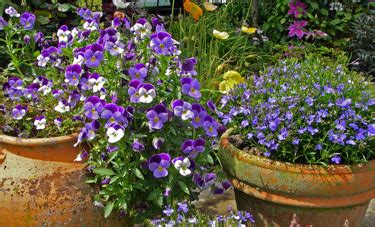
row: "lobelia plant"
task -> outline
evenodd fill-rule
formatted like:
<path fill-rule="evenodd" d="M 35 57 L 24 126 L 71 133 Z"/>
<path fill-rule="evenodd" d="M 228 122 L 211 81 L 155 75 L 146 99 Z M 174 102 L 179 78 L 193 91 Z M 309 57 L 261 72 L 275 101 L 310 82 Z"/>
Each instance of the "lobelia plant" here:
<path fill-rule="evenodd" d="M 179 201 L 185 199 L 189 202 L 196 199 L 200 191 L 215 186 L 215 193 L 221 193 L 227 189 L 227 182 L 215 183 L 221 177 L 214 171 L 218 168 L 215 164 L 217 137 L 225 128 L 212 117 L 212 106 L 205 107 L 201 102 L 200 82 L 195 78 L 196 73 L 195 68 L 196 60 L 192 58 L 180 58 L 178 44 L 155 17 L 149 22 L 143 18 L 138 19 L 132 26 L 127 18 L 122 19 L 115 17 L 110 27 L 101 27 L 97 20 L 93 19 L 93 13 L 85 8 L 78 11 L 85 21 L 82 28 L 70 29 L 60 27 L 62 39 L 68 40 L 63 52 L 70 56 L 71 64 L 66 67 L 65 81 L 72 86 L 87 88 L 90 92 L 86 93 L 81 112 L 84 124 L 79 133 L 77 144 L 84 143 L 90 148 L 90 152 L 85 151 L 76 157 L 77 162 L 87 158 L 88 170 L 93 174 L 86 182 L 99 185 L 100 191 L 95 197 L 95 204 L 103 207 L 106 218 L 114 209 L 133 218 L 133 222 L 140 222 L 161 212 L 165 206 L 173 206 Z M 74 29 L 82 36 L 79 41 L 70 41 Z M 52 61 L 50 55 L 42 55 L 39 60 L 41 64 Z M 74 48 L 69 47 L 71 42 Z"/>
<path fill-rule="evenodd" d="M 265 156 L 275 160 L 297 163 L 326 165 L 331 164 L 349 164 L 362 163 L 375 158 L 374 143 L 375 130 L 374 113 L 375 102 L 373 85 L 365 80 L 360 74 L 350 71 L 340 63 L 317 58 L 308 53 L 303 60 L 288 58 L 256 75 L 248 78 L 248 83 L 240 84 L 221 99 L 222 122 L 227 127 L 235 127 L 230 140 L 238 147 L 256 155 Z"/>

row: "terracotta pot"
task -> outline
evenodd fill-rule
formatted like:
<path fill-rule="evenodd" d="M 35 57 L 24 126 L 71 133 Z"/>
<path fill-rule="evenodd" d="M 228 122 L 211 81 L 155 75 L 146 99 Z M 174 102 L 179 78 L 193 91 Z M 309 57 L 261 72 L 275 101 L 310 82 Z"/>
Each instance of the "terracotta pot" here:
<path fill-rule="evenodd" d="M 342 226 L 347 222 L 351 226 L 360 226 L 370 200 L 375 197 L 375 161 L 373 160 L 367 163 L 353 166 L 343 165 L 331 165 L 326 168 L 316 165 L 302 165 L 273 161 L 269 159 L 252 155 L 238 149 L 231 144 L 228 139 L 231 131 L 230 129 L 221 137 L 219 154 L 224 170 L 232 181 L 235 191 L 237 209 L 250 211 L 256 218 L 256 226 L 290 226 L 294 213 L 302 226 L 311 225 L 315 227 Z"/>
<path fill-rule="evenodd" d="M 96 207 L 94 207 L 92 199 L 97 190 L 85 183 L 86 175 L 85 164 L 77 163 L 72 163 L 79 151 L 79 148 L 73 146 L 77 139 L 77 134 L 66 136 L 41 139 L 21 139 L 0 134 L 0 226 L 102 226 L 106 224 L 113 226 L 124 226 L 125 220 L 115 216 L 105 219 L 103 210 Z"/>

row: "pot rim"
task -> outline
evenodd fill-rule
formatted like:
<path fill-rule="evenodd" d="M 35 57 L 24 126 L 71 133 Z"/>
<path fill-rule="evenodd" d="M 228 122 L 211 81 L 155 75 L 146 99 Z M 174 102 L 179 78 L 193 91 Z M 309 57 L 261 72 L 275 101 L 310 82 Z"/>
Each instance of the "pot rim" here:
<path fill-rule="evenodd" d="M 44 146 L 63 143 L 70 142 L 77 140 L 78 136 L 78 133 L 73 133 L 69 135 L 67 135 L 54 137 L 40 138 L 21 138 L 10 136 L 4 134 L 0 134 L 0 143 L 8 144 L 12 145 L 21 146 Z"/>
<path fill-rule="evenodd" d="M 312 164 L 314 165 L 304 164 L 298 164 L 273 160 L 265 157 L 262 157 L 250 154 L 243 151 L 231 144 L 228 139 L 230 135 L 234 130 L 234 128 L 229 128 L 221 137 L 220 142 L 220 146 L 228 152 L 230 152 L 232 156 L 245 162 L 264 168 L 280 171 L 299 173 L 303 172 L 305 174 L 317 174 L 330 175 L 334 174 L 339 175 L 349 174 L 353 174 L 353 172 L 364 172 L 368 171 L 368 168 L 375 169 L 375 159 L 371 160 L 366 163 L 361 163 L 350 165 L 345 165 L 341 164 L 337 165 L 328 165 L 326 168 L 322 165 Z"/>

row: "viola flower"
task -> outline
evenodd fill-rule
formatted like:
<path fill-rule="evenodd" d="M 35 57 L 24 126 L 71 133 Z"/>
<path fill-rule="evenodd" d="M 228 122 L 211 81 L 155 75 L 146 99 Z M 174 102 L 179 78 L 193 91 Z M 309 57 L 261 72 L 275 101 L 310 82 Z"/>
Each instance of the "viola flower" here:
<path fill-rule="evenodd" d="M 295 18 L 300 18 L 304 13 L 305 15 L 307 6 L 303 3 L 298 0 L 294 0 L 289 3 L 289 8 L 290 8 L 288 12 L 289 15 L 294 15 Z"/>
<path fill-rule="evenodd" d="M 289 31 L 288 36 L 291 37 L 296 36 L 299 38 L 297 39 L 302 39 L 305 33 L 303 30 L 303 29 L 307 24 L 309 22 L 305 21 L 295 20 L 292 25 L 290 25 L 288 29 Z"/>
<path fill-rule="evenodd" d="M 64 113 L 70 111 L 70 107 L 67 101 L 65 100 L 59 100 L 58 104 L 59 105 L 55 106 L 54 110 L 60 113 Z"/>
<path fill-rule="evenodd" d="M 124 52 L 124 48 L 125 46 L 122 42 L 118 41 L 114 42 L 116 43 L 110 42 L 106 42 L 105 45 L 105 49 L 113 56 L 117 56 L 123 53 Z"/>
<path fill-rule="evenodd" d="M 101 114 L 101 118 L 108 120 L 105 126 L 107 127 L 114 123 L 120 123 L 124 122 L 125 119 L 123 115 L 125 111 L 124 108 L 113 103 L 107 103 L 109 104 L 105 104 L 104 108 Z"/>
<path fill-rule="evenodd" d="M 100 36 L 97 42 L 99 44 L 103 46 L 108 42 L 116 43 L 118 41 L 119 35 L 117 32 L 117 30 L 113 28 L 107 28 L 105 29 L 100 31 Z"/>
<path fill-rule="evenodd" d="M 38 116 L 40 117 L 36 117 L 34 121 L 34 125 L 38 131 L 39 130 L 45 129 L 46 125 L 46 120 L 45 116 Z"/>
<path fill-rule="evenodd" d="M 8 23 L 2 18 L 4 17 L 0 17 L 0 31 L 4 29 L 4 27 L 8 26 Z"/>
<path fill-rule="evenodd" d="M 218 135 L 218 131 L 219 125 L 211 116 L 206 116 L 204 120 L 203 126 L 205 130 L 206 134 L 207 135 L 212 137 L 216 137 Z"/>
<path fill-rule="evenodd" d="M 334 154 L 333 158 L 332 156 L 331 158 L 331 162 L 335 164 L 340 164 L 341 162 L 341 156 L 340 158 L 339 154 Z"/>
<path fill-rule="evenodd" d="M 43 95 L 47 95 L 50 91 L 51 93 L 51 89 L 53 85 L 51 80 L 49 80 L 46 78 L 42 76 L 40 76 L 35 79 L 34 79 L 33 83 L 36 83 L 40 85 L 40 86 L 38 90 L 40 93 L 41 91 Z"/>
<path fill-rule="evenodd" d="M 139 98 L 139 102 L 144 103 L 151 103 L 156 96 L 155 87 L 151 84 L 147 83 L 143 83 L 145 84 L 140 84 L 138 88 Z"/>
<path fill-rule="evenodd" d="M 214 37 L 219 38 L 217 39 L 225 40 L 229 38 L 229 34 L 226 32 L 221 32 L 215 29 L 214 28 L 213 33 Z"/>
<path fill-rule="evenodd" d="M 32 38 L 28 35 L 25 35 L 23 39 L 23 40 L 26 44 L 30 44 L 30 39 Z"/>
<path fill-rule="evenodd" d="M 93 73 L 93 74 L 89 76 L 88 83 L 90 87 L 91 87 L 94 93 L 101 91 L 105 83 L 105 79 L 97 73 Z"/>
<path fill-rule="evenodd" d="M 172 102 L 172 107 L 175 116 L 178 116 L 182 118 L 182 120 L 186 120 L 191 119 L 194 115 L 194 113 L 192 111 L 192 106 L 190 103 L 182 101 L 183 100 L 176 100 Z"/>
<path fill-rule="evenodd" d="M 112 123 L 107 130 L 106 135 L 107 133 L 108 138 L 108 142 L 111 143 L 115 143 L 121 140 L 121 139 L 124 135 L 124 131 L 125 131 L 124 127 L 115 123 Z"/>
<path fill-rule="evenodd" d="M 85 102 L 84 107 L 85 113 L 84 113 L 87 118 L 95 120 L 99 119 L 99 117 L 104 108 L 104 101 L 102 101 L 99 97 L 95 96 L 90 96 Z"/>
<path fill-rule="evenodd" d="M 42 55 L 40 55 L 37 57 L 38 63 L 37 62 L 38 66 L 43 67 L 45 67 L 49 61 L 49 57 L 45 57 Z"/>
<path fill-rule="evenodd" d="M 187 77 L 183 78 L 180 79 L 180 80 L 182 87 L 182 93 L 183 93 L 192 97 L 196 99 L 198 99 L 201 97 L 200 88 L 200 84 L 197 79 L 194 79 Z"/>
<path fill-rule="evenodd" d="M 168 114 L 167 110 L 164 105 L 160 104 L 158 104 L 151 109 L 147 111 L 146 116 L 148 118 L 149 122 L 148 122 L 150 129 L 159 129 L 163 128 L 164 123 L 168 121 Z"/>
<path fill-rule="evenodd" d="M 5 13 L 7 14 L 11 17 L 20 17 L 20 15 L 16 10 L 16 9 L 11 6 L 9 6 L 6 10 L 5 8 Z"/>
<path fill-rule="evenodd" d="M 26 30 L 32 30 L 35 22 L 36 17 L 35 16 L 35 15 L 29 12 L 25 12 L 21 15 L 20 19 L 20 23 L 24 28 Z"/>
<path fill-rule="evenodd" d="M 23 106 L 19 104 L 15 106 L 12 111 L 12 118 L 18 120 L 22 119 L 25 115 L 28 110 L 26 106 Z"/>
<path fill-rule="evenodd" d="M 168 206 L 164 207 L 167 209 L 163 210 L 163 214 L 164 214 L 169 217 L 170 216 L 174 213 L 174 211 L 169 204 Z"/>
<path fill-rule="evenodd" d="M 130 95 L 130 101 L 134 103 L 138 103 L 139 101 L 140 95 L 138 89 L 141 84 L 142 83 L 138 80 L 133 80 L 129 82 L 128 94 Z"/>
<path fill-rule="evenodd" d="M 205 144 L 205 140 L 200 138 L 196 140 L 190 140 L 192 139 L 185 140 L 182 144 L 182 152 L 192 158 L 196 158 L 198 154 L 204 152 L 205 148 L 204 146 Z"/>
<path fill-rule="evenodd" d="M 63 25 L 58 29 L 57 34 L 57 36 L 59 40 L 59 42 L 67 43 L 71 37 L 71 33 L 70 30 L 69 30 L 67 25 Z"/>
<path fill-rule="evenodd" d="M 55 124 L 57 128 L 61 128 L 61 126 L 63 121 L 64 120 L 60 117 L 54 119 L 54 124 Z"/>
<path fill-rule="evenodd" d="M 142 83 L 145 79 L 147 77 L 147 73 L 148 71 L 144 64 L 140 63 L 139 63 L 134 66 L 135 67 L 130 67 L 128 71 L 129 74 L 132 80 L 137 80 L 141 82 Z"/>
<path fill-rule="evenodd" d="M 168 174 L 168 169 L 170 165 L 170 155 L 166 153 L 159 153 L 161 154 L 156 154 L 151 156 L 148 162 L 148 167 L 150 171 L 152 171 L 155 178 L 159 178 L 166 177 Z"/>
<path fill-rule="evenodd" d="M 193 105 L 192 103 L 192 110 L 194 114 L 194 117 L 193 115 L 191 123 L 194 128 L 198 128 L 203 126 L 204 119 L 207 115 L 207 113 L 201 105 L 199 104 L 194 103 Z"/>
<path fill-rule="evenodd" d="M 136 23 L 130 29 L 134 34 L 138 35 L 141 39 L 146 39 L 144 38 L 148 37 L 151 32 L 152 28 L 152 26 L 146 19 L 142 18 L 139 18 Z"/>
<path fill-rule="evenodd" d="M 164 138 L 160 138 L 157 137 L 153 138 L 152 143 L 152 144 L 155 150 L 156 149 L 160 149 L 162 145 L 165 141 Z"/>
<path fill-rule="evenodd" d="M 186 58 L 182 63 L 180 67 L 180 74 L 183 75 L 189 75 L 194 76 L 198 74 L 194 68 L 197 63 L 196 59 L 194 58 Z"/>
<path fill-rule="evenodd" d="M 85 8 L 81 8 L 77 9 L 77 11 L 78 15 L 82 17 L 85 21 L 86 20 L 92 19 L 92 13 L 89 9 Z"/>
<path fill-rule="evenodd" d="M 82 72 L 82 70 L 81 66 L 77 64 L 72 64 L 74 65 L 70 65 L 66 68 L 65 75 L 65 82 L 72 86 L 77 86 L 79 83 L 79 78 Z"/>
<path fill-rule="evenodd" d="M 135 139 L 132 144 L 132 147 L 133 151 L 137 152 L 141 152 L 141 151 L 145 150 L 145 146 L 137 139 Z"/>
<path fill-rule="evenodd" d="M 166 32 L 159 32 L 154 34 L 153 34 L 150 36 L 151 40 L 151 44 L 150 42 L 151 47 L 155 53 L 162 55 L 170 55 L 170 49 L 173 45 L 173 41 L 170 34 Z"/>
<path fill-rule="evenodd" d="M 201 189 L 206 189 L 212 185 L 213 185 L 217 177 L 215 173 L 207 173 L 203 178 L 199 173 L 195 173 L 193 176 L 193 182 Z"/>
<path fill-rule="evenodd" d="M 54 67 L 58 67 L 60 64 L 61 63 L 61 59 L 59 57 L 62 52 L 61 49 L 51 46 L 47 48 L 42 50 L 41 54 L 45 60 L 48 56 L 48 62 Z"/>
<path fill-rule="evenodd" d="M 179 157 L 177 157 L 173 159 L 172 162 L 174 166 L 179 172 L 182 176 L 186 176 L 190 175 L 195 167 L 195 165 L 194 161 L 189 159 L 190 158 Z"/>
<path fill-rule="evenodd" d="M 94 68 L 98 67 L 100 63 L 103 59 L 103 48 L 101 45 L 97 44 L 91 44 L 85 48 L 84 59 L 85 57 L 87 67 L 91 68 L 95 67 Z"/>
<path fill-rule="evenodd" d="M 190 2 L 190 0 L 185 0 L 183 6 L 186 11 L 191 14 L 195 21 L 198 21 L 201 16 L 203 15 L 203 11 L 199 6 L 194 3 Z"/>

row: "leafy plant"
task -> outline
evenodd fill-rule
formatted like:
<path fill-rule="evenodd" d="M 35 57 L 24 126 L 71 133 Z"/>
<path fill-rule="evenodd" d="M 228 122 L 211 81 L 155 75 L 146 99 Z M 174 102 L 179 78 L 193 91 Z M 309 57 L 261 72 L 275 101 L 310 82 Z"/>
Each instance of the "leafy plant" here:
<path fill-rule="evenodd" d="M 221 99 L 223 115 L 221 120 L 226 126 L 235 128 L 235 135 L 240 137 L 238 147 L 248 149 L 255 154 L 265 156 L 275 160 L 297 163 L 326 165 L 331 164 L 349 164 L 366 162 L 375 158 L 374 146 L 375 126 L 373 115 L 375 108 L 374 96 L 375 92 L 373 85 L 362 76 L 354 71 L 350 71 L 342 64 L 346 63 L 344 58 L 332 60 L 327 57 L 318 58 L 314 55 L 306 54 L 304 59 L 286 58 L 274 66 L 269 67 L 259 74 L 247 78 L 248 83 L 239 85 Z"/>
<path fill-rule="evenodd" d="M 364 14 L 357 19 L 351 24 L 352 28 L 353 38 L 349 47 L 349 49 L 352 53 L 352 62 L 351 64 L 352 68 L 375 76 L 375 15 L 368 15 Z"/>

